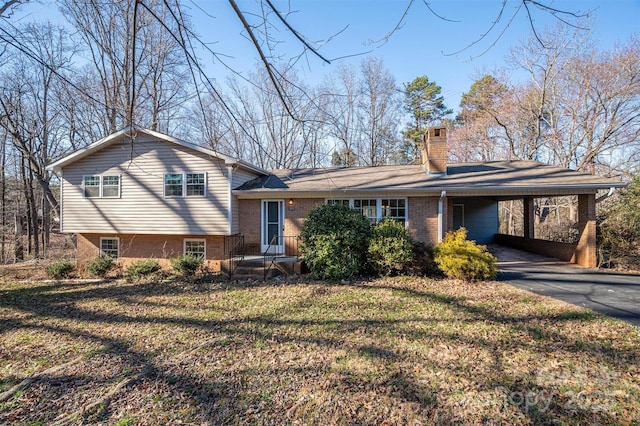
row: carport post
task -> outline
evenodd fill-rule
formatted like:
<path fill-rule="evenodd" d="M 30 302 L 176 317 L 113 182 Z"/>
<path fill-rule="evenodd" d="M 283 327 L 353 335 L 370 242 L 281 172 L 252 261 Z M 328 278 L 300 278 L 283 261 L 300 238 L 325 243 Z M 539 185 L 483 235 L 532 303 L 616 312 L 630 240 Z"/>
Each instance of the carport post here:
<path fill-rule="evenodd" d="M 535 235 L 534 226 L 534 197 L 523 197 L 523 220 L 524 234 L 523 236 L 525 240 L 529 239 L 533 239 Z"/>
<path fill-rule="evenodd" d="M 593 268 L 597 267 L 596 242 L 596 225 L 595 202 L 595 194 L 578 195 L 578 226 L 579 238 L 572 261 L 577 264 L 588 267 Z"/>

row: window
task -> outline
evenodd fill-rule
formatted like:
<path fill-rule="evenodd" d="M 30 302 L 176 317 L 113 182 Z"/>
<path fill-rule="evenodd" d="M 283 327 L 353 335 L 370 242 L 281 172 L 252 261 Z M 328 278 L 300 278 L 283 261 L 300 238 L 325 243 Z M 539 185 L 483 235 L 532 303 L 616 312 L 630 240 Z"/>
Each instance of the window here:
<path fill-rule="evenodd" d="M 119 238 L 100 238 L 100 256 L 107 256 L 116 259 L 119 257 Z"/>
<path fill-rule="evenodd" d="M 120 197 L 120 176 L 102 176 L 102 197 Z"/>
<path fill-rule="evenodd" d="M 203 239 L 184 239 L 184 255 L 194 255 L 198 257 L 203 261 L 204 261 L 206 253 L 206 241 Z"/>
<path fill-rule="evenodd" d="M 392 218 L 396 220 L 404 225 L 406 218 L 406 199 L 382 199 L 381 202 L 382 218 Z"/>
<path fill-rule="evenodd" d="M 120 196 L 120 176 L 116 175 L 107 175 L 103 176 L 99 175 L 95 175 L 91 176 L 83 176 L 83 193 L 85 198 L 116 198 Z"/>
<path fill-rule="evenodd" d="M 353 201 L 353 208 L 358 211 L 360 211 L 363 215 L 369 219 L 371 223 L 375 223 L 378 217 L 377 210 L 377 199 L 365 199 L 361 200 L 357 199 Z"/>
<path fill-rule="evenodd" d="M 350 207 L 350 200 L 348 199 L 329 199 L 328 201 L 327 199 L 327 204 L 332 205 L 343 205 L 349 207 Z"/>
<path fill-rule="evenodd" d="M 164 181 L 164 194 L 166 197 L 173 196 L 183 196 L 183 174 L 165 174 Z"/>
<path fill-rule="evenodd" d="M 406 226 L 407 218 L 407 202 L 406 198 L 388 198 L 386 199 L 327 199 L 326 203 L 330 205 L 337 204 L 341 204 L 352 208 L 360 212 L 374 224 L 378 221 L 384 218 L 391 218 L 396 220 Z"/>
<path fill-rule="evenodd" d="M 168 173 L 164 175 L 164 193 L 165 197 L 200 196 L 205 196 L 206 190 L 205 191 L 206 173 Z"/>
<path fill-rule="evenodd" d="M 83 180 L 84 188 L 84 198 L 96 198 L 100 197 L 100 176 L 85 176 Z"/>
<path fill-rule="evenodd" d="M 186 173 L 186 196 L 205 196 L 205 173 Z"/>

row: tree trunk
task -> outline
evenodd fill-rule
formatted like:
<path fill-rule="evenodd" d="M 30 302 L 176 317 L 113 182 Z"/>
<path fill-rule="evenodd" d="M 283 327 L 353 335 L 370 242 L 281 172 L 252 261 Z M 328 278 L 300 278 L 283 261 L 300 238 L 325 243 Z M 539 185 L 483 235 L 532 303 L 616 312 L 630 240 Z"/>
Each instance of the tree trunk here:
<path fill-rule="evenodd" d="M 15 229 L 14 236 L 15 240 L 14 247 L 14 262 L 17 263 L 24 260 L 24 250 L 22 236 L 22 219 L 19 213 L 19 208 L 15 211 L 14 218 Z"/>

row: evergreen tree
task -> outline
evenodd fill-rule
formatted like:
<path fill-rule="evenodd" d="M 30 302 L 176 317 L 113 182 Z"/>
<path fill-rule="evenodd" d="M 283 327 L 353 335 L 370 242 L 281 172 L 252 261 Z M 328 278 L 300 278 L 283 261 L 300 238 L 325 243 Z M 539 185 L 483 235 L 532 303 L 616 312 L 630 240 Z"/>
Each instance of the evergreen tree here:
<path fill-rule="evenodd" d="M 404 87 L 405 101 L 405 107 L 412 119 L 403 133 L 403 137 L 405 141 L 405 151 L 407 159 L 416 163 L 421 162 L 420 144 L 423 136 L 429 126 L 442 122 L 453 110 L 448 109 L 444 103 L 444 98 L 441 94 L 442 88 L 425 76 L 417 77 L 409 83 L 405 83 Z"/>

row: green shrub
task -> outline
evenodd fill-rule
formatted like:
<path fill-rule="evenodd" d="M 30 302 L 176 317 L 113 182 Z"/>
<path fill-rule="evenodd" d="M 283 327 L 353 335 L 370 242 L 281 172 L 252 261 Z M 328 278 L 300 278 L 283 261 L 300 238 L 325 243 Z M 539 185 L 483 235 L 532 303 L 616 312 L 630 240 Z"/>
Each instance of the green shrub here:
<path fill-rule="evenodd" d="M 312 274 L 321 279 L 332 281 L 351 279 L 359 272 L 361 272 L 366 262 L 366 255 L 371 232 L 370 222 L 359 212 L 342 205 L 331 205 L 321 204 L 310 211 L 301 229 L 301 244 L 300 249 Z"/>
<path fill-rule="evenodd" d="M 640 269 L 640 208 L 640 175 L 636 175 L 628 187 L 619 191 L 615 196 L 608 199 L 599 205 L 597 220 L 599 266 L 612 268 L 629 269 Z"/>
<path fill-rule="evenodd" d="M 475 242 L 466 239 L 467 233 L 466 228 L 462 228 L 448 233 L 444 239 L 434 249 L 434 259 L 440 268 L 448 277 L 466 280 L 480 280 L 495 279 L 496 275 L 496 258 L 490 253 L 486 251 L 486 246 L 476 244 Z"/>
<path fill-rule="evenodd" d="M 99 256 L 86 266 L 88 270 L 93 276 L 104 277 L 115 265 L 115 261 L 112 257 L 108 256 Z"/>
<path fill-rule="evenodd" d="M 380 221 L 372 230 L 372 234 L 368 249 L 370 263 L 374 270 L 380 275 L 388 276 L 400 272 L 413 259 L 412 242 L 411 238 L 407 230 L 402 224 L 395 220 L 387 218 Z"/>
<path fill-rule="evenodd" d="M 202 256 L 198 256 L 193 254 L 189 254 L 182 256 L 171 259 L 171 264 L 173 269 L 177 272 L 185 276 L 193 276 L 197 271 L 203 264 L 203 260 Z"/>
<path fill-rule="evenodd" d="M 128 277 L 133 280 L 137 280 L 141 278 L 152 274 L 160 270 L 160 265 L 156 259 L 145 259 L 136 262 L 130 265 L 127 269 Z"/>
<path fill-rule="evenodd" d="M 75 265 L 73 262 L 66 260 L 62 260 L 52 264 L 47 267 L 47 271 L 48 275 L 55 279 L 61 279 L 68 278 L 73 270 L 75 269 Z"/>

